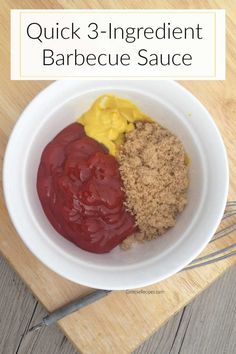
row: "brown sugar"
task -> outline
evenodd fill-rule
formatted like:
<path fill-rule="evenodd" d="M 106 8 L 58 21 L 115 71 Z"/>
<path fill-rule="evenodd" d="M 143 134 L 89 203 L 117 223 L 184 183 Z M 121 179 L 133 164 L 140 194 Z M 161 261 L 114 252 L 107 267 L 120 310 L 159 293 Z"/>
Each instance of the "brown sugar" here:
<path fill-rule="evenodd" d="M 189 182 L 188 177 L 188 160 L 183 146 L 180 140 L 168 130 L 164 128 L 157 123 L 137 122 L 135 130 L 126 134 L 125 141 L 120 150 L 118 156 L 120 167 L 119 167 L 126 194 L 126 204 L 127 208 L 135 217 L 139 230 L 137 233 L 124 240 L 121 248 L 128 249 L 135 240 L 139 241 L 150 240 L 162 234 L 167 230 L 175 225 L 177 216 L 184 208 L 187 202 L 187 191 Z"/>

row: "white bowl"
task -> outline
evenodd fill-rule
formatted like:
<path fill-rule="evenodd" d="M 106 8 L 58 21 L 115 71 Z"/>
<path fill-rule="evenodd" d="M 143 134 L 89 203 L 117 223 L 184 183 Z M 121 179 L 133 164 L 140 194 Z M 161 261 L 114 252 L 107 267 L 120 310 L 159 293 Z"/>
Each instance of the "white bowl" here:
<path fill-rule="evenodd" d="M 179 271 L 197 256 L 205 247 L 214 233 L 222 217 L 226 202 L 228 190 L 228 166 L 225 148 L 219 132 L 210 115 L 197 99 L 179 84 L 169 81 L 58 81 L 47 87 L 31 102 L 19 118 L 10 138 L 4 159 L 4 190 L 7 206 L 12 220 L 21 238 L 32 252 L 46 265 L 59 274 L 73 281 L 90 287 L 106 289 L 127 289 L 141 287 L 161 281 Z M 129 251 L 123 251 L 118 247 L 106 254 L 95 254 L 84 251 L 60 236 L 50 224 L 43 211 L 36 190 L 36 176 L 41 154 L 44 147 L 58 132 L 71 123 L 86 110 L 99 95 L 110 92 L 131 100 L 144 112 L 177 135 L 182 141 L 190 158 L 190 186 L 188 194 L 188 203 L 184 211 L 178 218 L 176 226 L 156 240 L 137 245 Z"/>

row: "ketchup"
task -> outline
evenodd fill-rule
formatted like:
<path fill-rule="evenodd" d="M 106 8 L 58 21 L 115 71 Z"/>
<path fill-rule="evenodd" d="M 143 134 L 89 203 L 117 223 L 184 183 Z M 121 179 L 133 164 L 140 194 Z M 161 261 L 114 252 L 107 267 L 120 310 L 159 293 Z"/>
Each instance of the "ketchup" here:
<path fill-rule="evenodd" d="M 125 194 L 122 189 L 123 186 L 118 167 L 118 163 L 114 157 L 108 154 L 106 147 L 91 138 L 87 137 L 81 124 L 73 123 L 61 131 L 43 150 L 37 176 L 37 191 L 44 211 L 51 224 L 61 235 L 81 248 L 94 253 L 104 253 L 110 251 L 128 236 L 136 230 L 134 218 L 124 207 Z"/>

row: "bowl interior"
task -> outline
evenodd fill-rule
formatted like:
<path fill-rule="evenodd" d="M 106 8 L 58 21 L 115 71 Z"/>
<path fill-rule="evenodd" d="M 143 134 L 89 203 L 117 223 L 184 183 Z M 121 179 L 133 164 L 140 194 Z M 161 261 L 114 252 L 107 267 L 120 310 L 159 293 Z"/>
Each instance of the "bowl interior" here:
<path fill-rule="evenodd" d="M 79 262 L 94 267 L 109 267 L 110 270 L 120 268 L 140 267 L 145 263 L 165 257 L 177 247 L 179 243 L 190 237 L 205 198 L 208 175 L 201 142 L 191 124 L 191 111 L 177 109 L 170 101 L 166 101 L 159 97 L 140 90 L 110 87 L 102 89 L 95 89 L 66 97 L 52 110 L 42 117 L 35 130 L 31 135 L 25 157 L 25 167 L 23 171 L 23 184 L 24 196 L 28 211 L 37 226 L 37 237 L 42 238 L 63 255 L 70 258 L 75 262 Z M 104 93 L 112 93 L 131 100 L 145 113 L 175 134 L 180 138 L 190 159 L 190 185 L 188 193 L 188 204 L 177 220 L 176 226 L 159 238 L 143 244 L 137 244 L 131 250 L 125 251 L 121 250 L 119 246 L 109 253 L 100 255 L 90 253 L 80 249 L 59 235 L 50 224 L 43 211 L 36 191 L 36 179 L 41 153 L 45 146 L 58 132 L 71 123 L 85 111 L 97 97 Z"/>

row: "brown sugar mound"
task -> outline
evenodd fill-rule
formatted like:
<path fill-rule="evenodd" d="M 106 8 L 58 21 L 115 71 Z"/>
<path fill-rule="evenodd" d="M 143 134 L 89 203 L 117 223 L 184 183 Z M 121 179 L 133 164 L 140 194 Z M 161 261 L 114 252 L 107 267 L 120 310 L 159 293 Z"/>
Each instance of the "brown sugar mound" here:
<path fill-rule="evenodd" d="M 175 225 L 177 216 L 184 208 L 187 202 L 187 191 L 189 182 L 188 177 L 188 167 L 187 156 L 183 146 L 179 139 L 168 130 L 164 128 L 157 123 L 137 122 L 135 130 L 126 134 L 125 141 L 118 154 L 119 167 L 126 194 L 126 204 L 127 208 L 135 217 L 139 230 L 137 233 L 127 238 L 121 245 L 123 249 L 129 249 L 135 240 L 139 241 L 150 240 L 162 234 L 168 229 Z"/>

